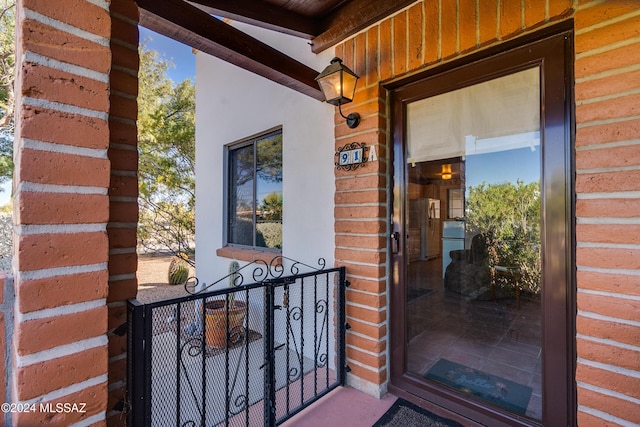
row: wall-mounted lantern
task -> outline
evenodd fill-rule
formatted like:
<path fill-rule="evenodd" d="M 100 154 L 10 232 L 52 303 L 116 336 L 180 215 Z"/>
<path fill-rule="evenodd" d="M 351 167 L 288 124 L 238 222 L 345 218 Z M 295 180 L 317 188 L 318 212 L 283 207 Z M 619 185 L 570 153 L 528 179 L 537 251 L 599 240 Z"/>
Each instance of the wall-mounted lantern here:
<path fill-rule="evenodd" d="M 355 94 L 356 84 L 359 77 L 347 67 L 342 64 L 342 60 L 336 57 L 332 59 L 330 65 L 323 70 L 315 79 L 318 83 L 322 91 L 327 103 L 338 106 L 340 114 L 346 121 L 349 128 L 353 128 L 357 127 L 360 121 L 360 117 L 358 113 L 352 113 L 345 117 L 341 110 L 341 105 L 352 102 Z"/>

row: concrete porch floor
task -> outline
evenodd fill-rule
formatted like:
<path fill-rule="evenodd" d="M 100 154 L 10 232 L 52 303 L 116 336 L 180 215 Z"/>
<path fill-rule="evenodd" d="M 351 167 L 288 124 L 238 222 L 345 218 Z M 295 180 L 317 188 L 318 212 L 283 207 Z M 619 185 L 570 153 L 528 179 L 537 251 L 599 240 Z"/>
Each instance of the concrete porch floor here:
<path fill-rule="evenodd" d="M 338 388 L 329 393 L 324 397 L 286 422 L 281 425 L 285 427 L 339 427 L 343 426 L 356 427 L 372 427 L 399 398 L 389 392 L 380 399 L 375 398 L 360 391 L 347 386 Z M 448 411 L 440 407 L 407 395 L 406 399 L 438 416 L 452 420 L 466 427 L 483 427 L 483 425 L 457 414 Z"/>
<path fill-rule="evenodd" d="M 388 393 L 380 399 L 375 398 L 350 387 L 341 387 L 334 390 L 321 399 L 286 422 L 281 425 L 285 427 L 323 427 L 332 426 L 371 427 L 393 404 L 398 398 Z"/>

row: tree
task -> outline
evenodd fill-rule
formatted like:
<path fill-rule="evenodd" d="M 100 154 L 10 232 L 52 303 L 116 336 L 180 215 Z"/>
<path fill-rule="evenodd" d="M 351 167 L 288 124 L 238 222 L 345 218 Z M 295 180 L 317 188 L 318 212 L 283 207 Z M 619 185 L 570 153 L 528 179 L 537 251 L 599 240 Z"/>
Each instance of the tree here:
<path fill-rule="evenodd" d="M 140 201 L 140 215 L 138 231 L 139 242 L 144 249 L 152 251 L 167 251 L 176 255 L 194 252 L 195 215 L 195 87 L 189 79 L 176 84 L 165 75 L 172 62 L 161 58 L 158 52 L 147 48 L 143 43 L 140 50 L 138 110 L 139 187 Z"/>
<path fill-rule="evenodd" d="M 509 182 L 497 184 L 488 184 L 484 183 L 470 187 L 467 202 L 466 224 L 468 232 L 475 233 L 484 233 L 491 248 L 489 261 L 491 265 L 517 266 L 521 271 L 520 287 L 533 293 L 538 293 L 540 288 L 541 271 L 540 250 L 540 212 L 541 202 L 539 181 L 526 184 L 519 180 L 515 185 Z"/>
<path fill-rule="evenodd" d="M 234 181 L 238 187 L 253 179 L 258 178 L 267 182 L 282 182 L 282 133 L 267 135 L 256 143 L 256 152 L 257 158 L 254 165 L 254 152 L 251 146 L 237 150 L 234 162 Z"/>
<path fill-rule="evenodd" d="M 13 161 L 14 105 L 15 55 L 15 1 L 0 0 L 0 183 L 8 181 L 12 178 L 14 166 Z"/>
<path fill-rule="evenodd" d="M 282 220 L 283 206 L 283 198 L 282 193 L 272 192 L 265 196 L 262 202 L 261 208 L 263 212 L 263 216 L 265 220 Z"/>

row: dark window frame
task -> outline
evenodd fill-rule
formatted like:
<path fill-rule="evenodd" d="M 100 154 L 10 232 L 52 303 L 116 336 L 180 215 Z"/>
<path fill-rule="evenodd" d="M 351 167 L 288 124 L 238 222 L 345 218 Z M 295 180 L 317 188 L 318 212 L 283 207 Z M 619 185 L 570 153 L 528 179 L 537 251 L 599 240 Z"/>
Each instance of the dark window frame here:
<path fill-rule="evenodd" d="M 243 250 L 264 251 L 276 253 L 280 253 L 283 248 L 271 248 L 257 245 L 256 231 L 257 223 L 257 214 L 258 206 L 256 205 L 257 185 L 256 175 L 257 165 L 257 144 L 260 140 L 277 135 L 283 135 L 282 125 L 248 137 L 247 137 L 224 146 L 224 154 L 223 207 L 224 211 L 223 238 L 224 246 Z M 233 170 L 231 162 L 232 153 L 250 146 L 253 146 L 253 184 L 252 188 L 253 202 L 253 213 L 252 218 L 253 240 L 251 245 L 231 242 L 232 211 L 231 195 L 232 191 L 233 179 L 231 176 Z M 282 162 L 280 167 L 283 167 Z"/>

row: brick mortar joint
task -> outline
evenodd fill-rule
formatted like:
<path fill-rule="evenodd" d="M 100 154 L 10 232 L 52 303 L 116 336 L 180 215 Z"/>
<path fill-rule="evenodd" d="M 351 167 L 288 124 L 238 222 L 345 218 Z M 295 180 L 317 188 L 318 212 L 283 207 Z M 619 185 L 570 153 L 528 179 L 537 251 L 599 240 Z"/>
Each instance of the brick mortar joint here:
<path fill-rule="evenodd" d="M 355 132 L 350 132 L 344 135 L 335 138 L 336 143 L 343 140 L 354 139 L 362 135 L 365 135 L 373 133 L 379 133 L 386 136 L 388 135 L 388 130 L 385 128 L 374 127 L 376 128 L 371 128 L 365 129 Z M 337 122 L 335 127 L 342 125 L 342 122 Z M 369 115 L 365 117 L 372 117 L 377 115 L 373 115 Z M 378 162 L 384 160 L 383 158 L 379 158 Z M 375 144 L 380 145 L 379 142 Z"/>
<path fill-rule="evenodd" d="M 62 21 L 40 13 L 35 10 L 24 7 L 23 10 L 25 20 L 32 20 L 39 23 L 62 32 L 74 35 L 88 41 L 107 47 L 109 46 L 109 38 L 92 32 Z"/>
<path fill-rule="evenodd" d="M 25 51 L 22 63 L 25 66 L 30 64 L 30 63 L 43 66 L 68 73 L 91 79 L 103 83 L 109 83 L 109 77 L 108 73 L 95 70 L 81 66 L 64 62 L 30 51 Z"/>
<path fill-rule="evenodd" d="M 608 26 L 612 25 L 640 16 L 640 8 L 638 10 L 624 14 L 616 16 L 612 18 L 605 20 L 598 21 L 597 23 L 581 28 L 576 25 L 575 34 L 576 38 L 585 34 L 592 31 L 604 28 Z"/>
<path fill-rule="evenodd" d="M 361 304 L 348 301 L 346 303 L 347 307 L 348 306 L 356 308 L 361 308 L 361 309 L 370 311 L 376 313 L 386 313 L 387 309 L 386 305 L 378 308 Z M 353 317 L 356 318 L 357 320 L 357 317 Z"/>
<path fill-rule="evenodd" d="M 388 249 L 384 248 L 355 248 L 347 246 L 337 246 L 335 247 L 336 251 L 340 250 L 341 251 L 354 252 L 358 253 L 359 252 L 364 252 L 368 254 L 366 255 L 382 254 L 386 254 Z M 348 263 L 348 260 L 344 260 L 347 261 Z"/>
<path fill-rule="evenodd" d="M 368 365 L 351 358 L 347 358 L 347 361 L 355 364 L 362 368 L 375 372 L 380 373 L 385 372 L 387 369 L 386 365 L 382 366 L 378 368 Z"/>
<path fill-rule="evenodd" d="M 350 292 L 378 297 L 384 297 L 388 296 L 386 291 L 381 293 L 373 292 L 360 289 L 356 289 L 351 287 L 346 289 L 347 293 Z"/>
<path fill-rule="evenodd" d="M 351 344 L 347 344 L 346 347 L 371 356 L 376 357 L 383 357 L 387 356 L 387 351 L 385 350 L 377 352 L 374 352 L 364 349 L 361 348 L 356 345 Z"/>
<path fill-rule="evenodd" d="M 338 181 L 339 180 L 350 180 L 356 178 L 380 177 L 387 177 L 386 173 L 382 173 L 377 171 L 372 171 L 374 172 L 362 173 L 358 173 L 351 175 L 347 175 L 337 176 L 334 178 Z M 379 187 L 369 187 L 372 188 L 381 188 Z"/>

